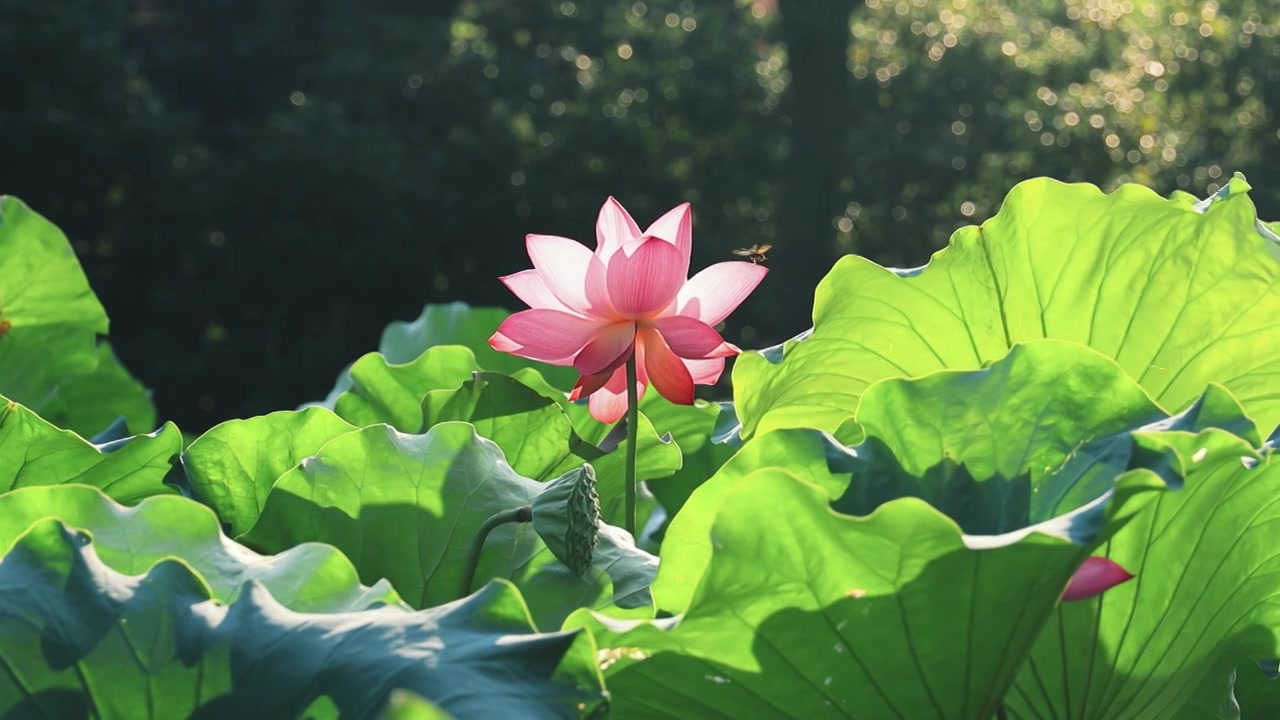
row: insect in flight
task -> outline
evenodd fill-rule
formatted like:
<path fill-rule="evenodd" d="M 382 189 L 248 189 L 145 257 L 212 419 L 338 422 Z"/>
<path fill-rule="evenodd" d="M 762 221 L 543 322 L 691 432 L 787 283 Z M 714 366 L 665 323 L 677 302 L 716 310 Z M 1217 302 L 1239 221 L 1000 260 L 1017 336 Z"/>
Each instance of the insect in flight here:
<path fill-rule="evenodd" d="M 749 258 L 753 264 L 763 264 L 767 261 L 766 253 L 772 248 L 772 244 L 756 244 L 748 248 L 743 248 L 735 249 L 731 252 L 735 255 Z"/>

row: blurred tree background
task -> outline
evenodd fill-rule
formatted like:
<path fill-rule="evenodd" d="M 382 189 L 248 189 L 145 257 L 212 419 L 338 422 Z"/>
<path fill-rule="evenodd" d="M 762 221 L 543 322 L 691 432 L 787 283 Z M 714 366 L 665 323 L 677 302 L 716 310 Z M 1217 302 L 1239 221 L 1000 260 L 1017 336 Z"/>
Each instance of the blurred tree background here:
<path fill-rule="evenodd" d="M 886 265 L 922 265 L 957 226 L 988 218 L 1014 183 L 1034 175 L 1113 186 L 1126 180 L 1205 196 L 1237 170 L 1248 175 L 1262 216 L 1280 219 L 1280 2 L 1191 0 L 504 0 L 131 0 L 127 2 L 0 0 L 0 136 L 5 140 L 0 191 L 17 195 L 67 231 L 112 319 L 113 343 L 125 364 L 153 389 L 161 413 L 189 431 L 322 398 L 342 366 L 375 346 L 386 322 L 416 317 L 425 302 L 519 306 L 496 278 L 528 267 L 522 236 L 537 231 L 592 241 L 595 212 L 608 194 L 618 196 L 642 225 L 683 200 L 695 205 L 695 268 L 730 259 L 731 248 L 773 242 L 770 278 L 726 327 L 727 337 L 749 348 L 775 343 L 807 328 L 813 288 L 841 253 L 858 252 Z"/>

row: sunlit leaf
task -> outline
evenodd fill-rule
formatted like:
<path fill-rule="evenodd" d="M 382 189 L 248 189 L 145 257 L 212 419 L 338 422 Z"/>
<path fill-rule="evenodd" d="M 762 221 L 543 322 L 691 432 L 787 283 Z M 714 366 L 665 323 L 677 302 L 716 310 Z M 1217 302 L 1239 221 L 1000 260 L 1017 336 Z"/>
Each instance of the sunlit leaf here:
<path fill-rule="evenodd" d="M 91 373 L 74 377 L 59 384 L 51 398 L 38 408 L 40 415 L 59 427 L 71 430 L 87 438 L 91 438 L 106 429 L 119 418 L 123 418 L 126 430 L 134 435 L 155 430 L 157 418 L 150 391 L 121 365 L 108 342 L 104 340 L 97 344 L 97 365 Z"/>
<path fill-rule="evenodd" d="M 1106 543 L 1104 554 L 1136 574 L 1136 578 L 1091 600 L 1061 605 L 1045 628 L 1007 701 L 1013 717 L 1039 717 L 1055 711 L 1082 718 L 1187 717 L 1187 705 L 1229 709 L 1232 671 L 1262 673 L 1249 661 L 1280 656 L 1280 591 L 1273 579 L 1280 574 L 1280 555 L 1274 551 L 1276 530 L 1280 525 L 1280 466 L 1271 456 L 1259 457 L 1247 442 L 1222 433 L 1201 443 L 1183 490 L 1163 494 Z M 1262 717 L 1248 703 L 1241 699 L 1243 717 Z M 1230 718 L 1230 712 L 1198 717 Z M 1216 689 L 1203 681 L 1218 677 Z"/>
<path fill-rule="evenodd" d="M 479 368 L 471 351 L 461 346 L 442 346 L 429 349 L 418 357 L 403 364 L 393 363 L 378 353 L 369 353 L 358 360 L 350 370 L 354 385 L 338 397 L 333 407 L 338 416 L 357 426 L 386 423 L 404 432 L 418 432 L 423 424 L 420 405 L 424 396 L 431 390 L 457 388 Z"/>
<path fill-rule="evenodd" d="M 973 549 L 952 521 L 914 497 L 895 501 L 868 518 L 843 517 L 828 510 L 829 493 L 779 469 L 763 469 L 740 479 L 712 506 L 702 506 L 696 492 L 683 512 L 711 513 L 711 536 L 715 548 L 686 613 L 672 620 L 635 623 L 579 613 L 568 624 L 591 626 L 601 648 L 606 679 L 621 717 L 680 718 L 949 717 L 992 718 L 1002 693 L 1080 559 L 1080 549 L 1065 540 L 1034 532 Z"/>
<path fill-rule="evenodd" d="M 1008 195 L 999 214 L 979 227 L 964 228 L 923 269 L 887 270 L 857 256 L 842 259 L 817 289 L 813 336 L 794 345 L 776 365 L 758 353 L 741 356 L 734 368 L 735 401 L 747 435 L 780 427 L 812 427 L 833 431 L 854 412 L 861 394 L 875 381 L 890 377 L 918 377 L 940 369 L 977 369 L 1005 355 L 1016 342 L 1050 337 L 1085 344 L 1118 362 L 1166 411 L 1177 412 L 1189 405 L 1211 381 L 1225 385 L 1264 431 L 1280 422 L 1280 335 L 1275 324 L 1280 312 L 1280 262 L 1272 255 L 1272 243 L 1255 230 L 1255 210 L 1246 193 L 1248 185 L 1238 177 L 1206 208 L 1161 198 L 1143 187 L 1127 185 L 1106 196 L 1093 186 L 1037 179 L 1020 183 Z"/>
<path fill-rule="evenodd" d="M 70 431 L 57 428 L 25 407 L 0 397 L 0 493 L 22 487 L 76 483 L 95 486 L 119 502 L 131 504 L 151 495 L 174 493 L 173 489 L 162 483 L 172 469 L 182 448 L 182 435 L 175 425 L 167 423 L 154 432 L 96 446 Z"/>
<path fill-rule="evenodd" d="M 93 539 L 94 551 L 103 564 L 124 575 L 141 575 L 165 558 L 181 558 L 205 581 L 213 599 L 226 604 L 233 601 L 251 580 L 262 584 L 279 603 L 297 612 L 335 612 L 365 609 L 375 604 L 401 604 L 385 579 L 369 587 L 361 586 L 349 560 L 332 547 L 314 543 L 298 545 L 274 556 L 263 557 L 223 536 L 216 517 L 208 508 L 191 500 L 171 495 L 147 498 L 134 507 L 121 506 L 97 489 L 82 485 L 32 486 L 0 495 L 0 516 L 6 519 L 0 527 L 0 555 L 33 525 L 46 518 L 57 518 L 70 527 L 87 532 Z"/>
<path fill-rule="evenodd" d="M 594 440 L 581 438 L 565 412 L 567 401 L 555 402 L 514 378 L 494 373 L 479 373 L 456 390 L 436 390 L 427 393 L 421 404 L 425 427 L 448 421 L 465 421 L 474 425 L 478 434 L 495 442 L 503 451 L 507 460 L 520 475 L 537 480 L 549 480 L 589 461 L 595 469 L 603 516 L 607 522 L 621 525 L 624 511 L 626 440 L 620 442 L 608 453 L 596 445 L 609 431 L 608 427 L 592 420 L 587 429 Z M 681 467 L 681 454 L 678 446 L 658 436 L 646 418 L 642 416 L 639 421 L 636 478 L 641 481 L 666 478 Z"/>
<path fill-rule="evenodd" d="M 562 391 L 571 388 L 577 377 L 572 369 L 539 363 L 494 350 L 488 344 L 488 339 L 511 312 L 500 308 L 471 307 L 461 301 L 447 304 L 427 304 L 417 319 L 409 322 L 395 320 L 384 328 L 377 351 L 391 364 L 408 364 L 430 348 L 445 345 L 455 345 L 469 348 L 476 358 L 477 369 L 512 374 L 524 368 L 536 368 Z M 351 367 L 347 366 L 341 374 L 326 400 L 318 404 L 332 409 L 338 397 L 352 387 Z"/>
<path fill-rule="evenodd" d="M 484 521 L 499 512 L 531 504 L 546 484 L 516 474 L 495 443 L 478 436 L 473 425 L 444 421 L 422 435 L 406 435 L 380 424 L 339 436 L 279 478 L 268 495 L 261 516 L 250 531 L 236 539 L 263 552 L 278 552 L 303 542 L 318 541 L 334 545 L 352 559 L 365 583 L 386 578 L 412 607 L 431 607 L 457 598 L 469 544 Z M 556 627 L 576 607 L 609 608 L 615 604 L 644 613 L 649 606 L 648 577 L 636 583 L 636 574 L 651 575 L 654 564 L 624 536 L 603 535 L 599 562 L 582 578 L 557 561 L 529 524 L 502 524 L 488 536 L 475 579 L 476 585 L 488 578 L 508 578 L 520 588 L 539 627 Z M 636 557 L 636 563 L 619 563 L 623 556 Z"/>
<path fill-rule="evenodd" d="M 182 462 L 188 477 L 200 500 L 212 506 L 235 536 L 247 532 L 259 517 L 267 495 L 277 478 L 307 457 L 313 455 L 328 441 L 357 428 L 323 408 L 309 408 L 298 412 L 279 412 L 244 420 L 231 420 L 214 427 L 191 443 L 182 454 Z"/>
<path fill-rule="evenodd" d="M 0 394 L 37 409 L 49 400 L 59 382 L 93 372 L 98 360 L 96 337 L 108 332 L 108 317 L 92 291 L 69 242 L 61 230 L 13 196 L 0 196 L 0 329 Z"/>

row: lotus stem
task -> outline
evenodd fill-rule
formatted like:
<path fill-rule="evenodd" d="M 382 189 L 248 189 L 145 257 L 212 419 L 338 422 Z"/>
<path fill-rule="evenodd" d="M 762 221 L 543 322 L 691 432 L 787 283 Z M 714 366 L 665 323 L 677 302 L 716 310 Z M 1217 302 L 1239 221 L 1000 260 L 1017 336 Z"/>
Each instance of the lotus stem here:
<path fill-rule="evenodd" d="M 465 597 L 471 592 L 471 588 L 484 546 L 490 533 L 499 526 L 508 523 L 527 523 L 532 521 L 532 508 L 529 504 L 519 507 L 501 511 L 488 518 L 480 525 L 470 545 L 463 569 L 463 574 L 458 595 L 459 599 Z"/>
<path fill-rule="evenodd" d="M 1008 716 L 1007 709 L 1002 701 L 996 712 L 996 720 L 1008 720 Z"/>
<path fill-rule="evenodd" d="M 637 519 L 637 502 L 636 469 L 638 425 L 637 361 L 636 356 L 633 352 L 626 362 L 627 390 L 628 402 L 626 420 L 627 444 L 625 470 L 625 507 L 624 528 L 638 542 L 636 533 Z"/>

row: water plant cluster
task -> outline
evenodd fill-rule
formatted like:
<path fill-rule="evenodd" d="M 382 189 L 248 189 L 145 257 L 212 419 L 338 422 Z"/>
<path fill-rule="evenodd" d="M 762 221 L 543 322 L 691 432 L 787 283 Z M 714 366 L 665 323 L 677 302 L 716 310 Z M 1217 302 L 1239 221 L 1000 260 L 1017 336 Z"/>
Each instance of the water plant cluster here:
<path fill-rule="evenodd" d="M 416 320 L 388 324 L 378 347 L 341 372 L 330 395 L 294 409 L 225 422 L 194 438 L 159 420 L 146 388 L 114 356 L 107 315 L 58 227 L 12 196 L 0 200 L 0 713 L 7 717 L 784 718 L 1270 718 L 1280 713 L 1276 672 L 1280 649 L 1280 433 L 1280 236 L 1257 216 L 1239 175 L 1208 199 L 1035 179 L 1015 186 L 990 221 L 960 230 L 923 268 L 888 269 L 855 255 L 839 260 L 815 291 L 813 326 L 779 347 L 738 352 L 713 327 L 749 292 L 770 293 L 765 268 L 744 260 L 690 279 L 688 207 L 642 231 L 622 210 L 592 250 L 563 239 L 531 242 L 532 273 L 504 278 L 537 316 L 459 304 L 427 306 Z M 732 398 L 693 400 L 731 359 Z"/>

